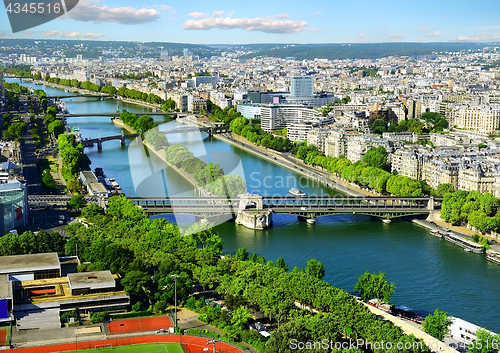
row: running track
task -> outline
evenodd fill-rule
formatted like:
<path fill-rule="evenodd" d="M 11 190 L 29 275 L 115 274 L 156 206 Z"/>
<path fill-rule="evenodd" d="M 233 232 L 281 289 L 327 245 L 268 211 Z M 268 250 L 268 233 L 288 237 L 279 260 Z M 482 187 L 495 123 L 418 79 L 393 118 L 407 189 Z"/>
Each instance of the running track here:
<path fill-rule="evenodd" d="M 122 320 L 112 321 L 106 324 L 110 334 L 119 334 L 123 333 L 134 332 L 151 331 L 159 329 L 167 329 L 172 326 L 172 325 L 168 316 L 155 316 L 157 317 L 141 318 L 128 319 Z"/>
<path fill-rule="evenodd" d="M 82 349 L 94 349 L 96 345 L 109 344 L 113 344 L 114 346 L 121 345 L 139 344 L 146 343 L 166 343 L 170 342 L 175 343 L 181 343 L 185 347 L 189 346 L 191 348 L 186 350 L 186 352 L 195 353 L 202 353 L 204 348 L 208 347 L 210 353 L 214 347 L 211 344 L 207 346 L 207 338 L 187 336 L 167 335 L 151 335 L 149 336 L 121 338 L 75 343 L 46 346 L 23 348 L 9 350 L 9 352 L 24 353 L 48 353 L 79 350 Z M 223 342 L 216 342 L 216 352 L 227 353 L 243 353 L 243 351 Z"/>

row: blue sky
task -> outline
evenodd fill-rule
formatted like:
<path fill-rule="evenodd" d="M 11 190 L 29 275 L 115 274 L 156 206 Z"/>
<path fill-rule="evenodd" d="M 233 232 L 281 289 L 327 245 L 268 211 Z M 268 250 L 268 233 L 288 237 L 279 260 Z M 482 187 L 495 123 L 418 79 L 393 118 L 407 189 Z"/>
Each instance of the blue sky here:
<path fill-rule="evenodd" d="M 407 42 L 486 41 L 500 41 L 500 0 L 477 0 L 473 2 L 461 0 L 426 0 L 407 2 L 354 0 L 348 1 L 320 1 L 316 0 L 302 1 L 291 0 L 215 1 L 178 1 L 146 0 L 141 2 L 109 0 L 79 0 L 78 5 L 65 16 L 31 29 L 13 34 L 5 11 L 0 11 L 0 38 L 29 38 L 121 40 L 130 41 L 161 41 L 200 44 L 297 43 Z"/>

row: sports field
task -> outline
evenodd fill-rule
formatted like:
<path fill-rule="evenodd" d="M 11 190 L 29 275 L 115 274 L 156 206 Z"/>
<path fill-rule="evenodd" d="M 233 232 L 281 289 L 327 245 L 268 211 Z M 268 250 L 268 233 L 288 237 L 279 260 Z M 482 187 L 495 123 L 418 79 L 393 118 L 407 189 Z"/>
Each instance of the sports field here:
<path fill-rule="evenodd" d="M 185 353 L 181 345 L 177 343 L 153 343 L 151 344 L 145 344 L 135 345 L 121 346 L 99 345 L 92 349 L 73 351 L 71 352 L 80 353 L 108 353 L 106 352 L 113 353 Z"/>
<path fill-rule="evenodd" d="M 7 341 L 8 329 L 4 329 L 0 330 L 0 346 L 5 346 Z"/>
<path fill-rule="evenodd" d="M 110 334 L 115 334 L 133 332 L 147 331 L 151 331 L 161 329 L 167 329 L 172 326 L 170 320 L 167 316 L 154 316 L 156 317 L 138 318 L 128 319 L 112 321 L 107 324 L 108 330 Z"/>

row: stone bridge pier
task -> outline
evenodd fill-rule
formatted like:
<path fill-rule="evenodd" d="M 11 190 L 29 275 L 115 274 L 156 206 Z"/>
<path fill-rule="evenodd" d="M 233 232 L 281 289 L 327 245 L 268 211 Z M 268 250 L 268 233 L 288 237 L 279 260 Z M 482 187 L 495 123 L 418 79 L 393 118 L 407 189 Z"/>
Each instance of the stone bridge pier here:
<path fill-rule="evenodd" d="M 267 209 L 263 210 L 263 200 L 262 196 L 255 194 L 243 194 L 238 196 L 240 200 L 238 207 L 238 214 L 236 218 L 236 223 L 244 226 L 251 229 L 262 230 L 268 228 L 272 226 L 272 210 Z"/>

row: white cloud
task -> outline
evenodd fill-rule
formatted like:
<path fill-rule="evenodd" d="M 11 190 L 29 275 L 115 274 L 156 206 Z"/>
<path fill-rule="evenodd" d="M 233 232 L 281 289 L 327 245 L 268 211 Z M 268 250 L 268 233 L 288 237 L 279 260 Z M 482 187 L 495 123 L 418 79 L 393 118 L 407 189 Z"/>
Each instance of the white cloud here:
<path fill-rule="evenodd" d="M 190 20 L 184 23 L 182 28 L 185 30 L 206 30 L 214 28 L 225 29 L 242 29 L 248 31 L 256 31 L 268 33 L 295 33 L 303 31 L 304 27 L 308 25 L 308 22 L 300 21 L 282 20 L 278 20 L 259 18 L 232 18 L 227 16 L 224 18 L 220 17 L 216 18 L 213 17 L 204 19 L 198 21 Z"/>
<path fill-rule="evenodd" d="M 4 36 L 6 34 L 4 32 L 0 32 L 0 36 Z"/>
<path fill-rule="evenodd" d="M 500 35 L 480 35 L 478 36 L 459 36 L 455 38 L 450 39 L 450 41 L 457 42 L 468 42 L 489 41 L 495 41 L 500 40 Z"/>
<path fill-rule="evenodd" d="M 364 38 L 368 35 L 366 34 L 360 34 L 356 35 L 358 38 Z"/>
<path fill-rule="evenodd" d="M 160 10 L 163 11 L 171 13 L 176 13 L 178 12 L 171 7 L 172 6 L 164 5 L 159 5 Z"/>
<path fill-rule="evenodd" d="M 313 28 L 308 31 L 312 32 L 317 32 L 318 30 L 318 28 Z"/>
<path fill-rule="evenodd" d="M 35 32 L 31 31 L 28 31 L 24 32 L 24 34 L 32 34 Z"/>
<path fill-rule="evenodd" d="M 426 38 L 422 38 L 417 40 L 419 42 L 425 42 L 428 40 Z"/>
<path fill-rule="evenodd" d="M 192 12 L 187 15 L 188 17 L 199 18 L 203 18 L 208 17 L 208 15 L 201 12 Z"/>
<path fill-rule="evenodd" d="M 390 37 L 393 38 L 399 38 L 403 37 L 403 34 L 391 34 Z"/>
<path fill-rule="evenodd" d="M 166 20 L 169 22 L 170 22 L 174 21 L 179 19 L 176 17 L 174 17 Z"/>
<path fill-rule="evenodd" d="M 420 31 L 427 31 L 430 29 L 426 27 L 423 28 L 420 28 Z"/>
<path fill-rule="evenodd" d="M 322 13 L 321 11 L 318 11 L 312 14 L 317 15 L 318 15 Z"/>
<path fill-rule="evenodd" d="M 426 37 L 437 37 L 442 35 L 444 33 L 441 31 L 433 31 L 435 32 L 428 33 L 427 32 Z"/>
<path fill-rule="evenodd" d="M 225 11 L 214 11 L 212 17 L 220 17 L 224 12 Z"/>
<path fill-rule="evenodd" d="M 230 17 L 234 15 L 234 11 L 229 12 L 226 16 L 226 17 Z"/>
<path fill-rule="evenodd" d="M 91 21 L 93 22 L 100 23 L 109 22 L 123 24 L 141 24 L 159 20 L 160 16 L 160 12 L 154 9 L 150 9 L 144 8 L 138 9 L 131 7 L 123 7 L 109 8 L 105 5 L 100 3 L 102 0 L 81 0 L 78 5 L 71 11 L 66 14 L 67 17 L 75 20 L 87 22 Z"/>
<path fill-rule="evenodd" d="M 279 14 L 274 17 L 280 19 L 285 19 L 291 17 L 288 14 L 284 13 L 283 14 Z"/>
<path fill-rule="evenodd" d="M 46 31 L 41 33 L 50 38 L 51 37 L 55 35 L 59 35 L 66 38 L 76 38 L 97 39 L 102 37 L 106 35 L 105 34 L 97 33 L 88 33 L 74 32 L 50 31 Z"/>
<path fill-rule="evenodd" d="M 500 26 L 496 25 L 492 25 L 494 26 L 486 26 L 482 27 L 482 29 L 491 30 L 500 30 Z"/>

